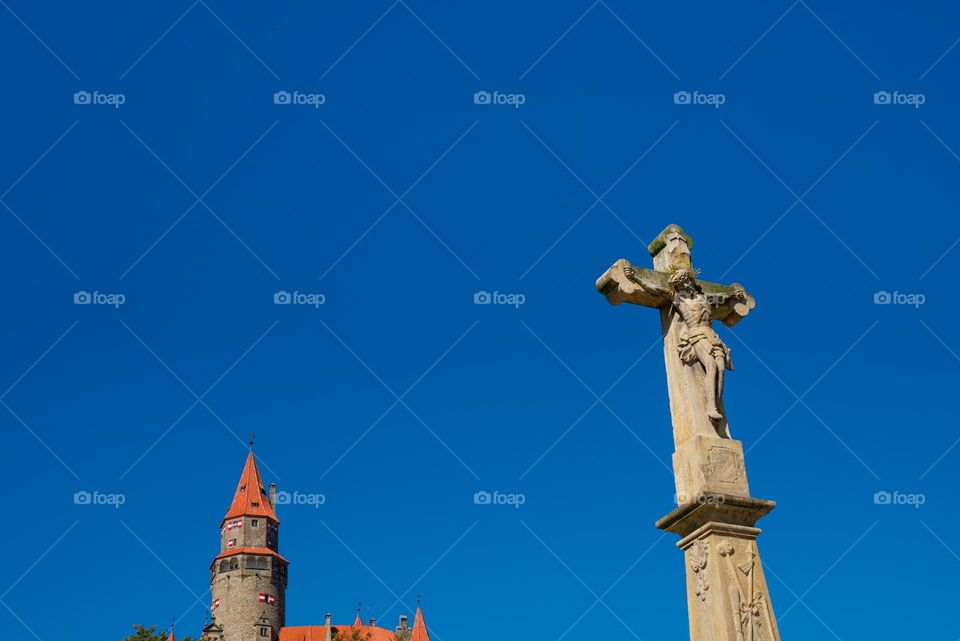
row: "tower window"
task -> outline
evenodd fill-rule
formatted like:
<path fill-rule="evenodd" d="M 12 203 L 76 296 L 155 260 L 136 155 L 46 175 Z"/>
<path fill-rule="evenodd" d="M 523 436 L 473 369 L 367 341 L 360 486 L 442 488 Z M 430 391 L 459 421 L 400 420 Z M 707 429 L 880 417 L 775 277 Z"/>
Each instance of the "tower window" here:
<path fill-rule="evenodd" d="M 259 520 L 257 519 L 252 519 L 251 522 L 251 527 L 259 527 Z"/>
<path fill-rule="evenodd" d="M 268 628 L 260 628 L 260 636 L 263 637 L 267 637 L 269 636 L 269 632 Z"/>
<path fill-rule="evenodd" d="M 251 506 L 254 508 L 258 508 L 259 506 L 259 502 L 251 502 Z"/>

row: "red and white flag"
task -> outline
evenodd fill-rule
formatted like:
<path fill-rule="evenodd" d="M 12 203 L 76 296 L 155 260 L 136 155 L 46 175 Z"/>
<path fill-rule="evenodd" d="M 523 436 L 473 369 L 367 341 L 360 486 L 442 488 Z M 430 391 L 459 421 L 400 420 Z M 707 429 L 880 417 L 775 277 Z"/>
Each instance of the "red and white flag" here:
<path fill-rule="evenodd" d="M 237 538 L 232 538 L 234 539 L 228 539 L 227 544 L 227 548 L 231 548 L 236 546 Z"/>
<path fill-rule="evenodd" d="M 218 598 L 219 599 L 215 599 L 212 604 L 212 608 L 215 609 L 219 607 L 220 603 L 220 599 Z"/>
<path fill-rule="evenodd" d="M 242 528 L 243 522 L 242 520 L 235 520 L 228 523 L 226 527 L 227 530 L 237 529 Z"/>
<path fill-rule="evenodd" d="M 274 595 L 263 593 L 259 593 L 258 598 L 259 602 L 264 603 L 271 605 L 275 605 L 275 599 Z"/>

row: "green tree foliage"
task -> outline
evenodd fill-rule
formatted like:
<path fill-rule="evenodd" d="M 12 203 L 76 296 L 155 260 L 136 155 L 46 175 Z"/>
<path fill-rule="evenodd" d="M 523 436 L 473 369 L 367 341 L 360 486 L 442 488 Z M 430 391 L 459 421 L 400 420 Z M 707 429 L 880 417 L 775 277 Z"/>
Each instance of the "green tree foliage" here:
<path fill-rule="evenodd" d="M 336 630 L 335 641 L 368 641 L 373 635 L 369 632 L 364 633 L 361 629 L 352 626 L 348 628 L 341 628 Z"/>

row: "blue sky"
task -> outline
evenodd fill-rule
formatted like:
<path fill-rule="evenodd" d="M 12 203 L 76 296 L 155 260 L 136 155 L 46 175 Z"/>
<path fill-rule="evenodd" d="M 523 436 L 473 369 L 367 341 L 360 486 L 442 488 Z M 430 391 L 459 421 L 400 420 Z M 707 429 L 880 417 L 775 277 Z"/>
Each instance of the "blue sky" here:
<path fill-rule="evenodd" d="M 947 3 L 751 3 L 507 2 L 231 3 L 63 3 L 2 1 L 0 53 L 4 58 L 0 232 L 3 298 L 0 417 L 7 443 L 0 455 L 12 513 L 0 583 L 0 623 L 10 639 L 119 639 L 133 623 L 162 624 L 177 616 L 180 632 L 198 633 L 219 525 L 242 467 L 248 433 L 255 432 L 262 473 L 285 491 L 324 496 L 323 506 L 281 506 L 281 551 L 290 560 L 289 625 L 351 620 L 356 600 L 388 626 L 420 595 L 436 641 L 488 639 L 492 629 L 519 638 L 684 638 L 687 632 L 681 553 L 652 523 L 672 508 L 671 435 L 657 315 L 652 309 L 610 306 L 594 291 L 594 280 L 619 257 L 647 267 L 646 245 L 667 223 L 680 223 L 695 240 L 693 259 L 706 279 L 741 283 L 757 298 L 757 309 L 734 330 L 720 329 L 735 358 L 725 397 L 734 436 L 744 442 L 752 494 L 778 501 L 759 541 L 784 639 L 957 638 L 950 619 L 915 614 L 950 611 L 960 540 L 951 498 L 956 466 L 957 298 L 952 291 L 960 258 L 958 90 L 960 9 Z M 521 507 L 473 504 L 478 490 L 524 495 Z M 473 304 L 479 291 L 522 295 L 523 305 Z M 81 491 L 124 497 L 121 506 L 74 504 Z M 891 492 L 916 505 L 876 504 L 876 492 Z M 279 291 L 324 304 L 273 304 Z M 77 292 L 97 293 L 96 304 L 74 304 Z"/>

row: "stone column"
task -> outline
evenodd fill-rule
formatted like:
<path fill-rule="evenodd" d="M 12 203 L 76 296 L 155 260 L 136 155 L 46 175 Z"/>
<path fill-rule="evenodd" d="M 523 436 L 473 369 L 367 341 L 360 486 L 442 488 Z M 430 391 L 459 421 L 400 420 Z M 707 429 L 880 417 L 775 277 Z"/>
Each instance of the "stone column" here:
<path fill-rule="evenodd" d="M 720 493 L 701 493 L 696 499 L 680 506 L 656 523 L 656 527 L 682 536 L 677 546 L 684 551 L 690 636 L 691 641 L 781 641 L 757 547 L 756 539 L 760 532 L 755 526 L 756 521 L 775 507 L 775 502 Z"/>

